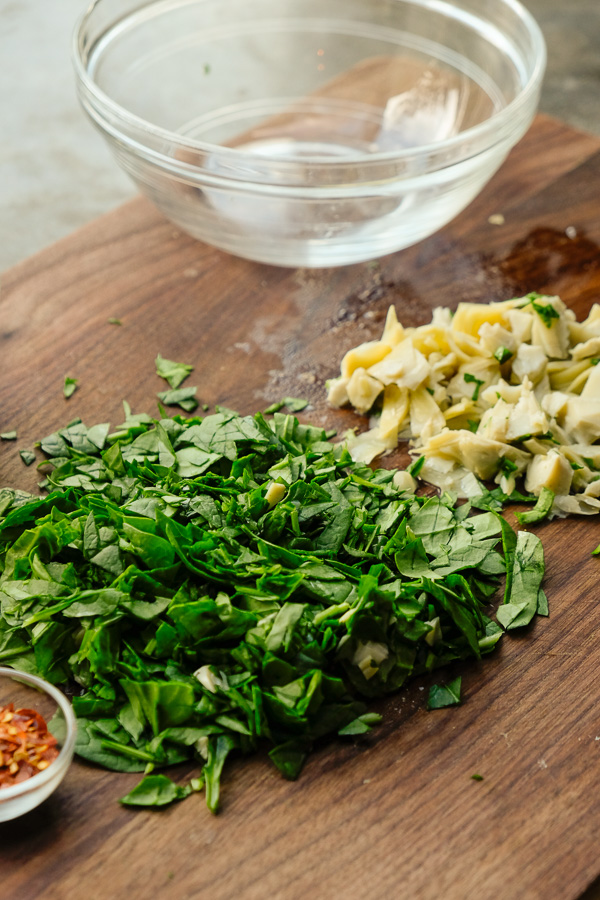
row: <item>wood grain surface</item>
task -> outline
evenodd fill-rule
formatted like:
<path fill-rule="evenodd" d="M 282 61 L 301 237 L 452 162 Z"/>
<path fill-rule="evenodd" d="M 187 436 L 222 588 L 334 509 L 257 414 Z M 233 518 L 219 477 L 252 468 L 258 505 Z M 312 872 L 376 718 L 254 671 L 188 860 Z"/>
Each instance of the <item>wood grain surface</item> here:
<path fill-rule="evenodd" d="M 116 802 L 139 777 L 110 773 L 76 761 L 58 791 L 38 810 L 0 827 L 0 898 L 34 900 L 184 898 L 227 900 L 388 897 L 457 900 L 567 900 L 580 896 L 600 873 L 600 563 L 589 554 L 600 541 L 597 519 L 569 519 L 538 528 L 546 549 L 550 619 L 538 621 L 525 636 L 504 638 L 499 651 L 482 664 L 455 666 L 463 676 L 464 702 L 459 708 L 425 712 L 426 679 L 417 680 L 402 694 L 377 705 L 385 721 L 370 737 L 320 746 L 295 784 L 284 781 L 264 757 L 233 761 L 225 774 L 222 813 L 213 818 L 198 795 L 162 812 L 126 810 Z M 1 432 L 17 428 L 19 440 L 0 444 L 0 483 L 33 490 L 39 474 L 23 465 L 16 451 L 79 415 L 86 423 L 121 422 L 123 398 L 137 411 L 155 412 L 155 393 L 164 386 L 153 372 L 156 354 L 194 364 L 201 401 L 252 412 L 287 394 L 311 399 L 305 419 L 341 430 L 367 424 L 349 411 L 329 411 L 324 401 L 324 380 L 335 374 L 345 349 L 379 335 L 388 306 L 393 301 L 404 324 L 426 323 L 435 305 L 455 306 L 459 300 L 501 300 L 533 290 L 559 293 L 582 318 L 600 294 L 600 141 L 541 116 L 484 192 L 455 222 L 422 244 L 373 263 L 319 271 L 278 269 L 229 257 L 175 231 L 146 201 L 138 198 L 5 274 L 0 294 Z M 65 374 L 79 379 L 79 389 L 69 401 L 61 394 Z M 503 226 L 489 224 L 488 216 L 503 213 Z M 183 781 L 192 770 L 180 767 L 174 775 Z M 399 451 L 388 464 L 407 458 Z"/>

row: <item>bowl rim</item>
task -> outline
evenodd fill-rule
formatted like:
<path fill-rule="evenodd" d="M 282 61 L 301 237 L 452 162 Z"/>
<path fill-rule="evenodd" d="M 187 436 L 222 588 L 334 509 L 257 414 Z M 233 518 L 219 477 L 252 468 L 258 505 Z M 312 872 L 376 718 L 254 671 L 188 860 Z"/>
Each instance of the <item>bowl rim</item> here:
<path fill-rule="evenodd" d="M 358 159 L 367 170 L 383 163 L 397 162 L 407 165 L 413 160 L 435 157 L 462 146 L 467 147 L 478 141 L 483 142 L 475 151 L 465 153 L 452 162 L 462 161 L 490 149 L 505 140 L 504 129 L 512 122 L 520 126 L 519 112 L 540 89 L 547 63 L 547 50 L 543 33 L 535 18 L 519 0 L 495 0 L 514 13 L 530 38 L 534 49 L 534 62 L 528 81 L 508 104 L 485 120 L 446 139 L 399 150 L 378 151 L 367 156 L 358 151 L 341 159 L 317 155 L 300 159 L 283 160 L 278 157 L 260 156 L 261 163 L 274 163 L 282 170 L 304 164 L 329 170 L 347 165 L 354 166 Z M 99 87 L 89 75 L 82 56 L 85 28 L 96 9 L 105 0 L 93 0 L 76 22 L 72 37 L 71 54 L 76 76 L 80 84 L 98 105 L 117 119 L 136 129 L 138 138 L 146 136 L 167 142 L 173 147 L 205 153 L 214 158 L 217 154 L 231 163 L 243 164 L 250 156 L 244 150 L 187 137 L 154 124 L 130 111 L 115 101 Z M 477 18 L 476 14 L 465 9 L 465 0 L 395 0 L 395 2 L 428 8 L 448 14 L 453 9 L 464 9 L 469 18 Z M 123 143 L 134 146 L 137 153 L 147 154 L 153 161 L 160 159 L 169 160 L 171 165 L 176 161 L 172 155 L 155 150 L 113 127 L 109 131 Z M 134 12 L 144 7 L 165 2 L 165 0 L 143 0 Z M 95 107 L 93 117 L 102 128 L 106 124 Z M 181 170 L 198 169 L 197 165 L 180 162 Z M 103 30 L 104 35 L 117 24 L 117 20 Z M 205 0 L 182 0 L 188 3 L 201 2 Z M 483 141 L 488 133 L 492 140 Z M 83 104 L 90 115 L 88 106 Z"/>
<path fill-rule="evenodd" d="M 73 755 L 77 733 L 76 719 L 70 702 L 64 694 L 53 685 L 38 676 L 5 666 L 0 666 L 0 677 L 6 677 L 30 686 L 48 695 L 56 702 L 64 717 L 66 726 L 66 734 L 64 742 L 57 757 L 46 769 L 15 785 L 0 789 L 0 805 L 12 799 L 37 791 L 56 777 L 57 770 L 68 767 Z"/>

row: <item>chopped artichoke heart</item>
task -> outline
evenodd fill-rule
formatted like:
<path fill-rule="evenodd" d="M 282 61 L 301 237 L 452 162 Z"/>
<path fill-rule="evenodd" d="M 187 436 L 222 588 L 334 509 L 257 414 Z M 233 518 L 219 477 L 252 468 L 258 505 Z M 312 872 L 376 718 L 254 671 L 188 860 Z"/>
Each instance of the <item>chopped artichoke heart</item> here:
<path fill-rule="evenodd" d="M 416 481 L 408 471 L 404 470 L 399 470 L 395 472 L 392 481 L 394 487 L 401 492 L 407 492 L 413 495 L 417 486 Z"/>
<path fill-rule="evenodd" d="M 265 496 L 265 498 L 271 507 L 274 506 L 282 500 L 286 493 L 287 489 L 285 485 L 277 482 L 271 482 L 268 487 Z"/>
<path fill-rule="evenodd" d="M 570 489 L 573 471 L 568 461 L 558 451 L 553 449 L 545 455 L 537 455 L 533 457 L 527 468 L 525 483 L 525 487 L 528 492 L 538 495 L 544 486 L 557 494 L 568 494 Z"/>
<path fill-rule="evenodd" d="M 398 429 L 403 423 L 407 416 L 409 405 L 409 391 L 405 388 L 401 388 L 393 384 L 391 384 L 385 387 L 381 417 L 379 421 L 379 435 L 384 439 L 394 438 L 397 441 Z"/>
<path fill-rule="evenodd" d="M 515 301 L 505 301 L 507 302 L 485 304 L 462 302 L 458 304 L 456 311 L 452 320 L 452 331 L 462 332 L 477 338 L 480 329 L 485 323 L 494 324 L 499 324 L 506 327 L 507 323 L 507 313 L 510 308 L 515 305 Z"/>
<path fill-rule="evenodd" d="M 425 624 L 431 625 L 431 630 L 425 636 L 425 640 L 428 645 L 432 647 L 441 641 L 442 637 L 442 632 L 439 617 L 436 617 Z"/>
<path fill-rule="evenodd" d="M 564 424 L 565 431 L 571 435 L 577 443 L 594 443 L 600 435 L 600 398 L 596 399 L 580 396 L 571 396 L 568 401 Z"/>
<path fill-rule="evenodd" d="M 385 644 L 369 641 L 364 643 L 359 642 L 351 661 L 360 668 L 364 676 L 367 680 L 371 678 L 377 673 L 379 666 L 389 655 L 389 649 Z"/>
<path fill-rule="evenodd" d="M 454 316 L 449 309 L 437 306 L 428 325 L 404 328 L 390 305 L 381 339 L 362 344 L 344 355 L 340 377 L 328 382 L 328 401 L 337 407 L 347 401 L 364 414 L 381 397 L 381 414 L 371 415 L 371 430 L 347 441 L 353 459 L 367 463 L 405 439 L 411 439 L 411 455 L 425 457 L 419 476 L 444 490 L 456 491 L 460 497 L 481 490 L 476 479 L 495 480 L 506 495 L 518 488 L 516 479 L 526 472 L 526 489 L 537 494 L 544 485 L 556 493 L 552 515 L 566 515 L 569 511 L 596 512 L 600 501 L 600 436 L 600 334 L 600 303 L 593 306 L 586 320 L 579 324 L 560 298 L 534 293 L 502 303 L 459 303 Z"/>
<path fill-rule="evenodd" d="M 473 401 L 463 397 L 461 400 L 444 410 L 444 417 L 446 421 L 448 421 L 473 412 L 475 407 Z"/>
<path fill-rule="evenodd" d="M 533 311 L 530 307 L 526 310 L 513 309 L 507 312 L 507 318 L 509 322 L 511 331 L 518 346 L 522 343 L 530 341 L 531 337 L 533 321 Z"/>
<path fill-rule="evenodd" d="M 420 386 L 430 373 L 430 367 L 424 355 L 414 348 L 411 339 L 407 338 L 397 346 L 383 359 L 369 368 L 369 374 L 380 381 L 384 385 L 394 383 L 399 387 L 403 387 L 414 390 Z"/>
<path fill-rule="evenodd" d="M 539 347 L 527 344 L 521 344 L 518 348 L 515 358 L 512 364 L 512 372 L 522 382 L 527 376 L 535 385 L 545 375 L 547 364 L 547 357 L 543 350 Z"/>
<path fill-rule="evenodd" d="M 396 445 L 396 439 L 384 440 L 380 437 L 378 428 L 374 428 L 359 435 L 347 438 L 347 445 L 351 456 L 354 461 L 368 464 L 377 456 L 395 447 Z"/>
<path fill-rule="evenodd" d="M 581 394 L 582 397 L 591 399 L 600 397 L 600 365 L 595 365 L 588 370 L 585 384 L 582 389 Z"/>
<path fill-rule="evenodd" d="M 559 297 L 545 297 L 535 301 L 539 308 L 551 308 L 557 316 L 551 319 L 543 318 L 538 312 L 533 318 L 531 340 L 532 344 L 540 347 L 548 358 L 559 359 L 566 359 L 569 354 L 569 331 L 568 322 L 565 317 L 566 307 Z"/>
<path fill-rule="evenodd" d="M 327 397 L 328 403 L 332 406 L 339 407 L 343 406 L 349 402 L 347 387 L 349 379 L 340 375 L 339 377 L 329 380 L 327 384 Z"/>
<path fill-rule="evenodd" d="M 514 407 L 500 398 L 495 405 L 487 409 L 482 416 L 476 433 L 490 439 L 502 442 L 506 442 L 510 415 Z"/>
<path fill-rule="evenodd" d="M 549 425 L 547 417 L 531 390 L 524 390 L 516 405 L 510 411 L 505 439 L 509 441 L 518 440 L 527 435 L 535 435 L 547 433 Z"/>
<path fill-rule="evenodd" d="M 512 332 L 498 323 L 492 324 L 486 320 L 480 327 L 478 332 L 481 344 L 492 354 L 505 347 L 509 352 L 514 354 L 517 349 L 517 342 Z"/>
<path fill-rule="evenodd" d="M 364 369 L 364 368 L 360 367 L 353 372 L 347 385 L 347 391 L 349 399 L 351 403 L 357 411 L 364 413 L 369 410 L 383 389 L 382 383 L 372 376 Z"/>
<path fill-rule="evenodd" d="M 547 368 L 551 386 L 555 390 L 571 390 L 573 382 L 583 373 L 588 371 L 590 367 L 588 360 L 574 361 L 550 361 Z"/>
<path fill-rule="evenodd" d="M 383 359 L 386 355 L 390 353 L 390 346 L 382 341 L 371 341 L 362 344 L 348 351 L 343 358 L 341 364 L 341 375 L 346 378 L 350 378 L 356 369 L 361 368 L 366 369 Z"/>
<path fill-rule="evenodd" d="M 399 344 L 404 338 L 404 328 L 399 322 L 397 318 L 395 307 L 391 305 L 388 310 L 386 321 L 381 340 L 385 344 L 392 348 Z"/>
<path fill-rule="evenodd" d="M 571 351 L 571 355 L 574 360 L 580 360 L 592 357 L 600 356 L 600 336 L 595 336 L 582 343 L 577 344 Z"/>
<path fill-rule="evenodd" d="M 446 422 L 443 414 L 434 399 L 425 388 L 420 388 L 412 393 L 410 403 L 410 425 L 412 437 L 420 437 L 424 439 L 438 432 L 445 427 Z"/>

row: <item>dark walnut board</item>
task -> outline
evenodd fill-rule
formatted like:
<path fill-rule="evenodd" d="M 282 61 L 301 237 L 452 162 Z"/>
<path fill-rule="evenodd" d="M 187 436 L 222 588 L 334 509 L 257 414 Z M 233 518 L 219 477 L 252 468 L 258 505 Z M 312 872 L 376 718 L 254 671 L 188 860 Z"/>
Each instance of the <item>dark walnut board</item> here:
<path fill-rule="evenodd" d="M 263 756 L 230 762 L 224 778 L 222 813 L 213 818 L 200 794 L 161 812 L 127 810 L 116 802 L 139 777 L 112 773 L 75 761 L 61 787 L 40 809 L 0 827 L 0 892 L 3 898 L 144 900 L 150 896 L 220 900 L 390 897 L 465 900 L 578 898 L 600 874 L 600 563 L 589 554 L 600 541 L 596 518 L 559 520 L 538 528 L 546 549 L 550 619 L 538 620 L 526 635 L 505 638 L 497 652 L 481 664 L 462 664 L 464 704 L 457 708 L 426 713 L 427 679 L 413 683 L 404 694 L 378 703 L 385 721 L 368 739 L 335 741 L 316 750 L 296 783 L 285 782 Z M 539 116 L 534 126 L 484 192 L 455 222 L 425 242 L 378 262 L 318 271 L 279 269 L 232 258 L 180 234 L 142 199 L 136 199 L 6 273 L 0 296 L 1 403 L 0 431 L 18 429 L 19 442 L 0 445 L 0 483 L 32 489 L 39 476 L 21 463 L 16 451 L 79 415 L 87 424 L 122 421 L 122 398 L 136 411 L 156 412 L 155 392 L 164 386 L 154 373 L 155 354 L 195 364 L 192 378 L 202 401 L 252 412 L 285 395 L 306 396 L 313 403 L 305 418 L 340 430 L 365 423 L 349 411 L 329 411 L 324 400 L 324 380 L 336 374 L 343 352 L 357 342 L 378 337 L 389 303 L 394 302 L 402 322 L 415 325 L 429 321 L 433 306 L 504 299 L 533 290 L 560 294 L 581 318 L 600 295 L 600 141 Z M 79 379 L 80 388 L 68 402 L 61 395 L 65 374 Z M 503 226 L 488 224 L 489 215 L 503 213 Z M 183 781 L 192 769 L 179 768 L 174 776 Z M 406 461 L 398 452 L 386 464 Z"/>

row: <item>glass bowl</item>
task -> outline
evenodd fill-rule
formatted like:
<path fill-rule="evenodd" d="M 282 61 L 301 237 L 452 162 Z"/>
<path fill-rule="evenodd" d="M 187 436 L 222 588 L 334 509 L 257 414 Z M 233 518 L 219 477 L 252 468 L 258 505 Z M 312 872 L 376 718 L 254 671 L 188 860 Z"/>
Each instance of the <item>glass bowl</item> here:
<path fill-rule="evenodd" d="M 236 255 L 276 265 L 318 267 L 340 265 L 376 258 L 420 241 L 450 221 L 475 197 L 528 128 L 536 111 L 546 60 L 544 39 L 532 16 L 515 0 L 95 0 L 76 28 L 73 50 L 78 92 L 82 106 L 108 142 L 118 163 L 167 217 L 192 236 Z"/>
<path fill-rule="evenodd" d="M 64 777 L 73 756 L 76 734 L 76 722 L 70 703 L 61 691 L 39 677 L 24 673 L 5 667 L 0 667 L 0 708 L 12 703 L 15 709 L 22 708 L 34 709 L 42 715 L 48 725 L 55 714 L 60 712 L 63 720 L 57 728 L 55 736 L 59 742 L 60 752 L 56 759 L 44 770 L 19 783 L 9 787 L 0 788 L 0 822 L 15 818 L 33 809 L 45 800 L 58 786 Z"/>

